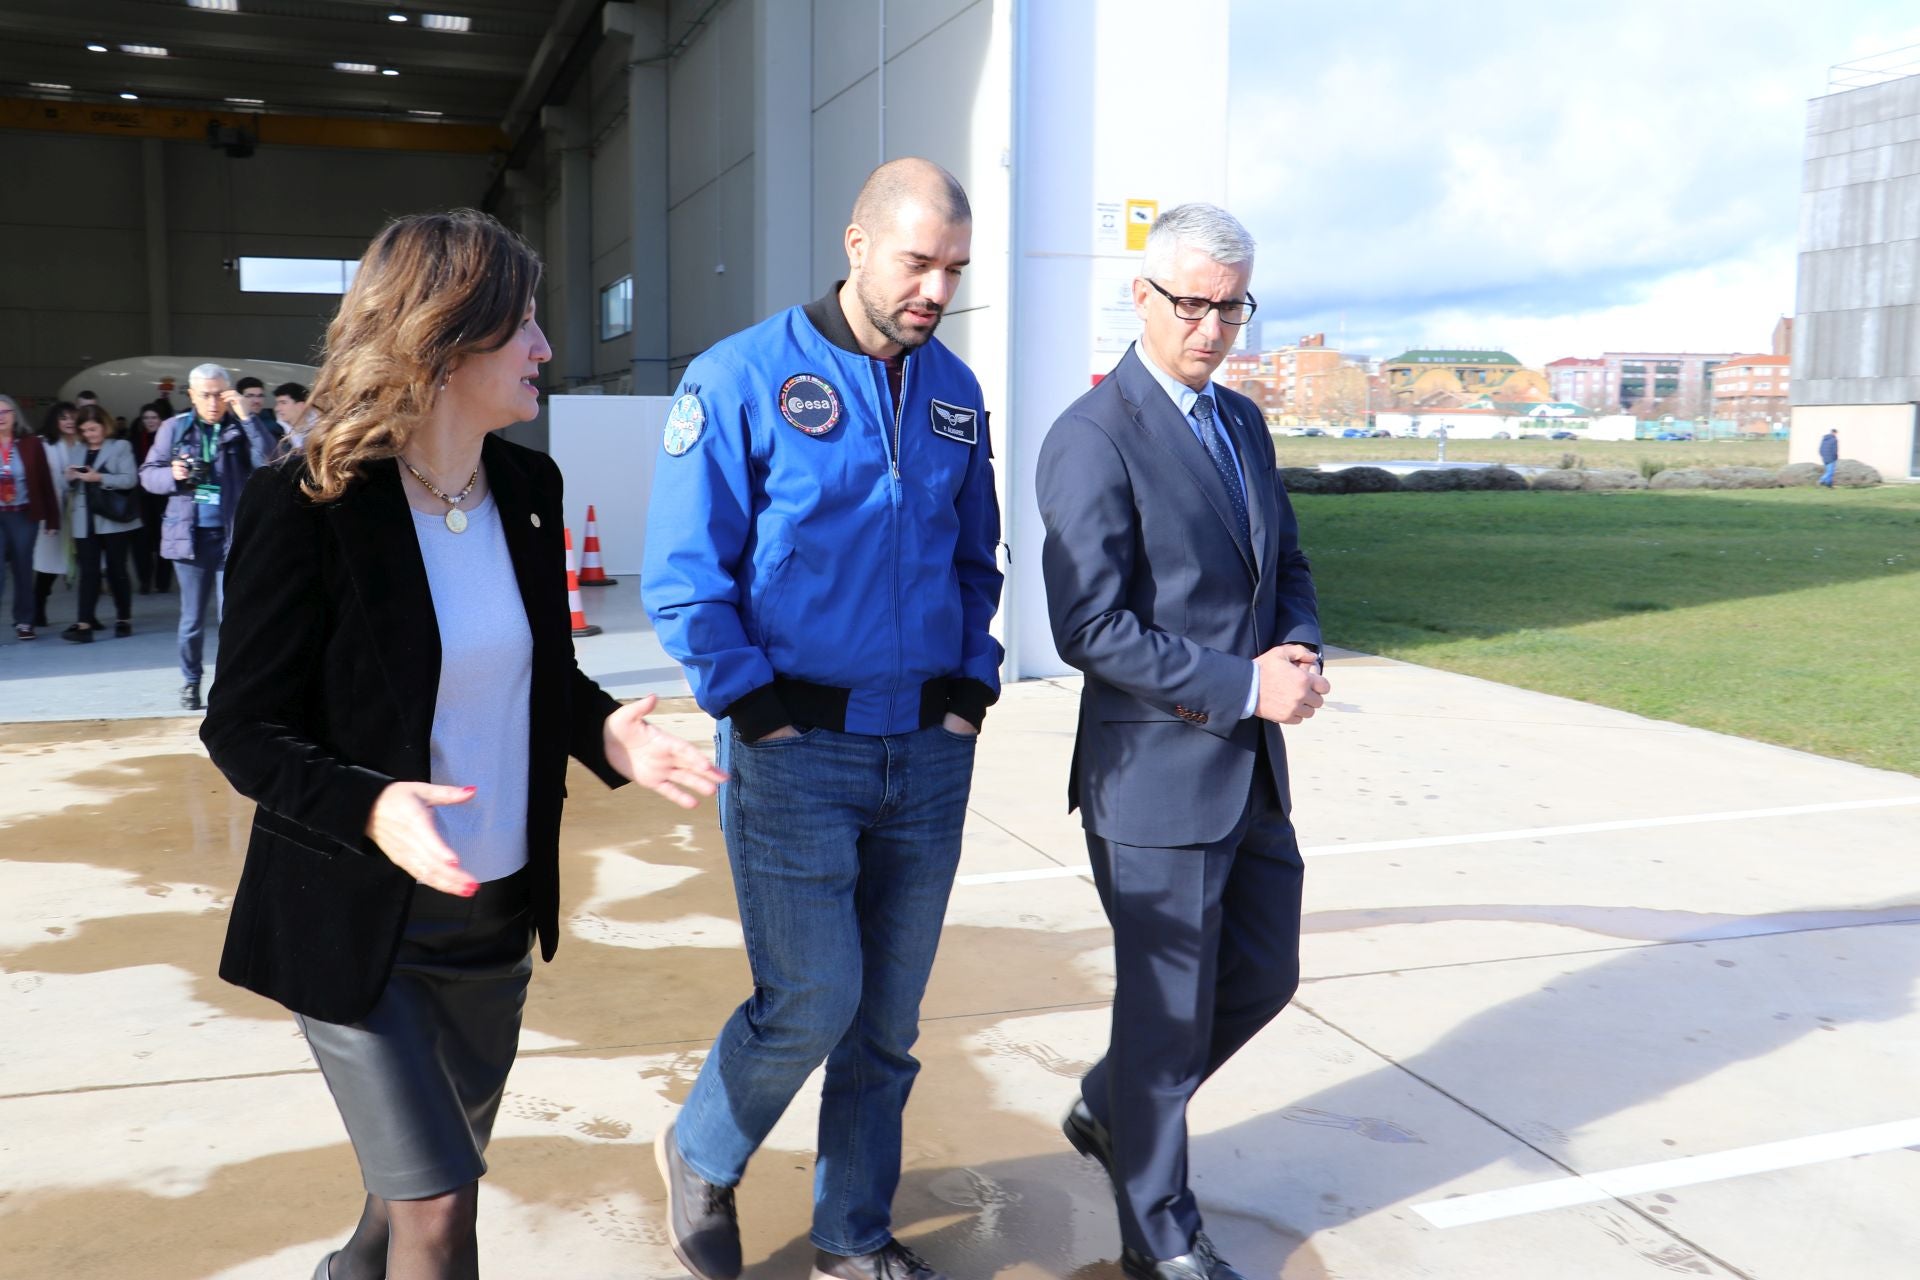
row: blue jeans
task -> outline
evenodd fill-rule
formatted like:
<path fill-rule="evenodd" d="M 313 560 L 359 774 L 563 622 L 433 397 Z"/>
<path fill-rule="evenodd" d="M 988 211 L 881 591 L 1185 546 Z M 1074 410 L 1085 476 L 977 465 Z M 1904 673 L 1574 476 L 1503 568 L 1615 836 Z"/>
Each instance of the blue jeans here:
<path fill-rule="evenodd" d="M 1818 483 L 1823 486 L 1832 488 L 1837 462 L 1827 462 Z"/>
<path fill-rule="evenodd" d="M 225 529 L 217 527 L 195 527 L 193 531 L 194 559 L 173 561 L 180 590 L 180 613 L 178 627 L 178 645 L 181 675 L 185 683 L 197 684 L 201 681 L 205 623 L 209 602 L 215 604 L 215 625 L 224 606 Z"/>
<path fill-rule="evenodd" d="M 0 571 L 4 571 L 4 578 L 0 578 L 0 588 L 11 582 L 13 592 L 12 619 L 15 626 L 32 624 L 35 609 L 32 555 L 40 524 L 25 510 L 0 511 Z"/>
<path fill-rule="evenodd" d="M 822 1250 L 849 1256 L 876 1251 L 891 1239 L 891 1203 L 900 1175 L 902 1115 L 919 1064 L 910 1051 L 958 860 L 976 740 L 936 727 L 909 734 L 873 737 L 810 728 L 796 738 L 746 745 L 722 722 L 716 752 L 732 779 L 722 786 L 719 805 L 755 992 L 725 1023 L 676 1122 L 676 1138 L 686 1164 L 708 1182 L 731 1187 L 815 1067 L 826 1062 L 818 1132 L 812 1240 Z"/>

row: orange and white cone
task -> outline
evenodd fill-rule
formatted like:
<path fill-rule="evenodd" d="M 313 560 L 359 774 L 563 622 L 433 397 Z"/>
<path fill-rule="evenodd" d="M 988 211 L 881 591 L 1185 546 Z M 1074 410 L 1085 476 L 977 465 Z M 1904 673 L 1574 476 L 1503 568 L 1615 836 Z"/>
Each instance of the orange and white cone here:
<path fill-rule="evenodd" d="M 607 576 L 603 567 L 594 506 L 590 504 L 587 512 L 579 580 L 580 586 L 614 586 L 618 581 Z"/>
<path fill-rule="evenodd" d="M 565 529 L 566 577 L 571 618 L 571 633 L 575 638 L 601 634 L 601 628 L 587 621 L 581 596 L 576 563 L 576 553 L 572 542 L 570 529 Z"/>

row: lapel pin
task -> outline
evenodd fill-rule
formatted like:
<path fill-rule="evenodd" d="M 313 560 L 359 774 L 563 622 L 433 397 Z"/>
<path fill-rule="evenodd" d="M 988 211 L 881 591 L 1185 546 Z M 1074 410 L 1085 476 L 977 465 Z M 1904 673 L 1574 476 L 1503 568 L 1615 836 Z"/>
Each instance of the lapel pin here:
<path fill-rule="evenodd" d="M 541 521 L 538 513 L 530 513 L 530 521 L 533 527 L 537 528 L 541 527 Z"/>

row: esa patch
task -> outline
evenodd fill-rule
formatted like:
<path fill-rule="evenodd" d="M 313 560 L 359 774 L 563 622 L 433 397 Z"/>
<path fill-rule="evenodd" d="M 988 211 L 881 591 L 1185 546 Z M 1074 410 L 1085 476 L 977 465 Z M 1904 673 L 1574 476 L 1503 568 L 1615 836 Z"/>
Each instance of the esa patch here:
<path fill-rule="evenodd" d="M 949 404 L 935 399 L 930 403 L 930 419 L 933 432 L 941 437 L 968 445 L 977 444 L 977 410 Z"/>
<path fill-rule="evenodd" d="M 787 422 L 807 435 L 818 437 L 830 432 L 841 420 L 842 408 L 839 393 L 823 378 L 807 372 L 790 377 L 783 385 L 779 394 L 779 410 Z"/>
<path fill-rule="evenodd" d="M 669 456 L 682 456 L 697 442 L 704 428 L 705 418 L 703 409 L 696 395 L 683 394 L 673 403 L 664 430 L 664 448 Z"/>

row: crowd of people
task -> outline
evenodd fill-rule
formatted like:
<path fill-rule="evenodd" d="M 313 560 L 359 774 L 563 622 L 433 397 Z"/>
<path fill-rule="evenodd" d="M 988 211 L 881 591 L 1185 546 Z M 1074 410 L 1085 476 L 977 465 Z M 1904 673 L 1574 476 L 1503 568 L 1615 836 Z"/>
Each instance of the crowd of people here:
<path fill-rule="evenodd" d="M 207 414 L 245 439 L 245 470 L 228 478 L 242 484 L 247 471 L 301 445 L 312 419 L 306 387 L 290 381 L 274 388 L 271 407 L 264 382 L 251 376 L 233 382 L 220 366 L 202 365 L 189 381 L 195 408 L 181 413 L 164 393 L 123 420 L 111 413 L 91 390 L 49 405 L 35 430 L 25 409 L 9 395 L 0 397 L 0 593 L 12 590 L 11 617 L 16 641 L 33 641 L 48 627 L 57 589 L 74 589 L 73 616 L 59 634 L 66 642 L 89 643 L 109 627 L 98 615 L 103 583 L 115 609 L 110 632 L 118 638 L 133 634 L 135 596 L 170 595 L 179 583 L 199 587 L 199 580 L 176 574 L 174 561 L 196 562 L 190 545 L 185 556 L 165 533 L 170 518 L 183 522 L 190 543 L 196 506 L 219 488 L 189 481 L 194 469 L 178 454 L 192 443 L 190 428 Z M 182 669 L 188 685 L 198 685 L 198 639 L 204 623 L 204 601 L 193 612 L 194 665 Z M 183 705 L 198 706 L 197 688 L 190 700 L 183 694 Z M 202 406 L 200 391 L 216 393 Z"/>

